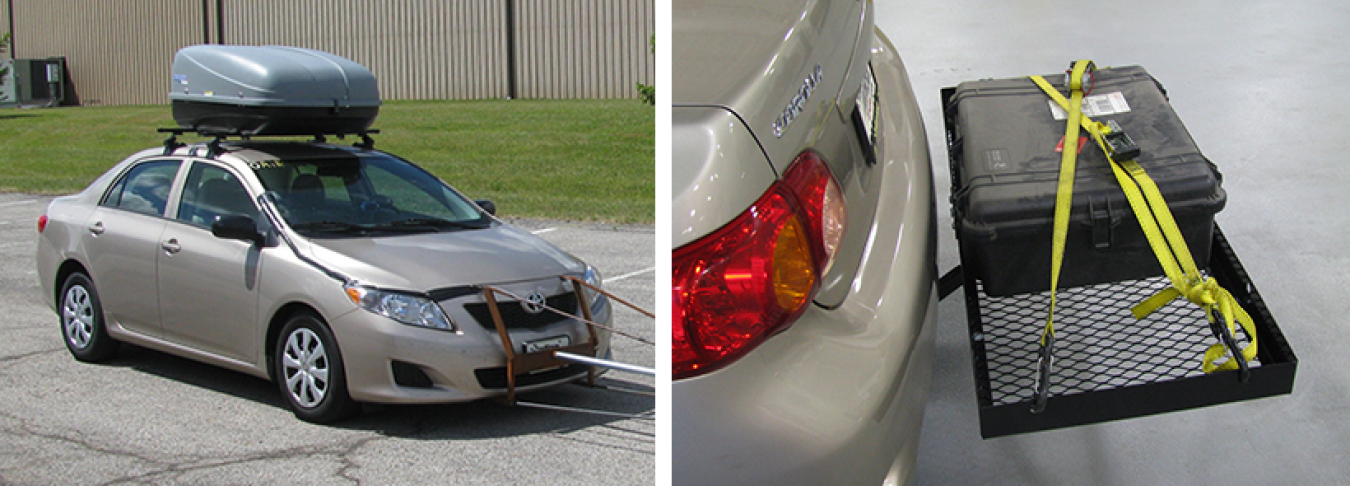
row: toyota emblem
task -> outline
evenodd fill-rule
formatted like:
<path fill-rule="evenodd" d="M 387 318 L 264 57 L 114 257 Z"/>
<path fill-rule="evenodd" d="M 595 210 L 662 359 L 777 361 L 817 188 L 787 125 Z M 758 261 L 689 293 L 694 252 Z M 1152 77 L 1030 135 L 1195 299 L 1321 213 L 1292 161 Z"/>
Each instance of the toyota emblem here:
<path fill-rule="evenodd" d="M 535 291 L 527 296 L 526 300 L 521 301 L 521 306 L 527 313 L 534 314 L 538 314 L 544 310 L 546 300 L 542 293 Z"/>

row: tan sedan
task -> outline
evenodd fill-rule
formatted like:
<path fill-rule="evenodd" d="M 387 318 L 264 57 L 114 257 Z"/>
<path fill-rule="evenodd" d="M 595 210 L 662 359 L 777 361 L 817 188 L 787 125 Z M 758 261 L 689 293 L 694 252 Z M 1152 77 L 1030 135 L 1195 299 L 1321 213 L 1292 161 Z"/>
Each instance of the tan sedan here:
<path fill-rule="evenodd" d="M 495 219 L 488 201 L 475 203 L 414 164 L 377 150 L 315 143 L 244 141 L 141 151 L 115 166 L 81 193 L 54 199 L 39 221 L 38 272 L 45 300 L 60 315 L 63 340 L 76 359 L 93 362 L 111 357 L 123 341 L 274 380 L 299 419 L 326 423 L 358 413 L 360 402 L 405 403 L 456 402 L 505 395 L 510 380 L 521 391 L 562 384 L 585 376 L 588 369 L 574 364 L 508 378 L 505 349 L 482 290 L 487 285 L 505 291 L 498 306 L 515 353 L 590 343 L 599 358 L 609 355 L 608 333 L 601 331 L 594 339 L 582 321 L 543 310 L 544 304 L 579 315 L 581 305 L 589 306 L 597 322 L 608 325 L 611 311 L 606 297 L 587 290 L 579 303 L 569 276 L 600 285 L 596 269 L 527 232 Z"/>

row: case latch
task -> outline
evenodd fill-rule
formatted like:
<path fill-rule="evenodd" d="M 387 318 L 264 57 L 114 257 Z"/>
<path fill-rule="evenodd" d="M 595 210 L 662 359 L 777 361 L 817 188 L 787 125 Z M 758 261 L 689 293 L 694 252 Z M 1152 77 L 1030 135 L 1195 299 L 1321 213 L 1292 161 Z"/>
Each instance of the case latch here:
<path fill-rule="evenodd" d="M 1089 198 L 1088 204 L 1089 222 L 1092 232 L 1092 242 L 1095 249 L 1103 251 L 1110 250 L 1112 246 L 1112 237 L 1113 213 L 1109 198 Z"/>

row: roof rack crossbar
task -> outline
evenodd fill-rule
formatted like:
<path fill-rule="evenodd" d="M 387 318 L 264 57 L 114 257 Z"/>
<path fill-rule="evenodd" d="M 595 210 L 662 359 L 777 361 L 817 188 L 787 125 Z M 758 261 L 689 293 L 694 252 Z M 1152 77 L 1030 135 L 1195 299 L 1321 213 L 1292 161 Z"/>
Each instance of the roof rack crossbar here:
<path fill-rule="evenodd" d="M 206 157 L 211 158 L 229 151 L 220 144 L 232 136 L 247 141 L 260 135 L 249 133 L 224 133 L 215 130 L 207 131 L 202 131 L 195 128 L 178 128 L 158 128 L 157 132 L 171 134 L 164 141 L 164 155 L 170 155 L 179 148 L 188 145 L 176 138 L 187 133 L 215 137 L 212 141 L 207 143 L 208 151 Z M 374 140 L 369 135 L 381 133 L 378 129 L 362 130 L 355 134 L 362 139 L 352 145 L 357 148 L 370 150 L 374 148 Z M 343 140 L 348 133 L 314 133 L 311 141 L 315 143 L 327 143 L 326 135 L 333 135 Z M 268 136 L 297 136 L 295 135 L 264 135 Z"/>

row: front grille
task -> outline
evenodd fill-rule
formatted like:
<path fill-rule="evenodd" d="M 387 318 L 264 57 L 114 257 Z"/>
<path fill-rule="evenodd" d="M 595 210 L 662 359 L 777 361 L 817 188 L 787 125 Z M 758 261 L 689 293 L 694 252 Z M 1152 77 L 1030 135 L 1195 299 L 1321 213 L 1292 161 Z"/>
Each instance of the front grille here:
<path fill-rule="evenodd" d="M 518 301 L 506 301 L 498 300 L 498 309 L 505 325 L 509 329 L 530 329 L 544 327 L 569 318 L 546 309 L 536 314 L 532 314 L 525 311 Z M 546 298 L 546 304 L 550 307 L 575 315 L 578 310 L 575 295 L 572 291 Z M 490 330 L 495 330 L 495 326 L 487 303 L 464 304 L 464 308 L 483 327 Z"/>

